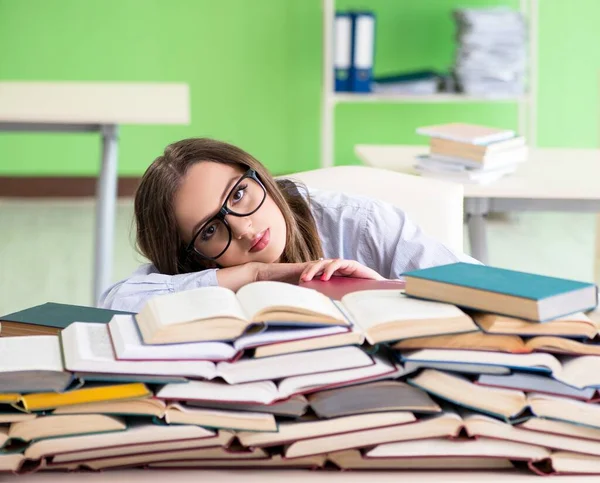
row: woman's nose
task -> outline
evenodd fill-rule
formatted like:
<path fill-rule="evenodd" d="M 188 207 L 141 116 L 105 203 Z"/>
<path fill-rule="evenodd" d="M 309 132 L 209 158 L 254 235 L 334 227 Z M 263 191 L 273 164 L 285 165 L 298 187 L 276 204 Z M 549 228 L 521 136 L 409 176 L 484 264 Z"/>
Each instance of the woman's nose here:
<path fill-rule="evenodd" d="M 232 232 L 232 237 L 236 239 L 241 239 L 247 234 L 251 232 L 252 223 L 250 217 L 240 217 L 229 215 L 227 217 L 227 222 L 228 222 Z"/>

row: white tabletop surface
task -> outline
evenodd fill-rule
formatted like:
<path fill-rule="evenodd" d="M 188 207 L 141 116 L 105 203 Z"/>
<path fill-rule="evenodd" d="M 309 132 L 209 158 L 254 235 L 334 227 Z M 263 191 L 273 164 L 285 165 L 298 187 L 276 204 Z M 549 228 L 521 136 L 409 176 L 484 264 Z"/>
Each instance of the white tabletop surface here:
<path fill-rule="evenodd" d="M 190 108 L 189 89 L 187 84 L 179 83 L 93 82 L 22 82 L 2 81 L 0 85 L 0 122 L 19 123 L 104 124 L 190 124 Z"/>
<path fill-rule="evenodd" d="M 488 185 L 464 184 L 465 197 L 504 198 L 561 199 L 600 200 L 600 149 L 539 148 L 530 150 L 528 161 L 520 165 L 516 172 Z M 367 165 L 379 168 L 388 169 L 417 175 L 417 171 L 413 167 L 416 161 L 414 156 L 428 153 L 428 146 L 394 145 L 355 145 L 355 152 L 359 159 Z"/>
<path fill-rule="evenodd" d="M 84 482 L 97 483 L 101 482 L 120 483 L 162 483 L 169 481 L 180 483 L 216 482 L 223 483 L 361 483 L 369 481 L 380 483 L 416 482 L 421 483 L 440 483 L 452 482 L 461 483 L 476 482 L 481 483 L 500 482 L 513 483 L 543 481 L 541 476 L 526 473 L 481 471 L 466 472 L 462 471 L 397 471 L 393 472 L 383 471 L 372 472 L 362 471 L 348 471 L 344 472 L 332 471 L 286 470 L 175 470 L 171 471 L 159 470 L 134 470 L 107 471 L 99 473 L 74 473 L 52 472 L 13 477 L 6 475 L 0 476 L 0 481 L 55 482 Z M 598 476 L 589 476 L 560 476 L 556 481 L 562 483 L 572 483 L 599 481 Z"/>

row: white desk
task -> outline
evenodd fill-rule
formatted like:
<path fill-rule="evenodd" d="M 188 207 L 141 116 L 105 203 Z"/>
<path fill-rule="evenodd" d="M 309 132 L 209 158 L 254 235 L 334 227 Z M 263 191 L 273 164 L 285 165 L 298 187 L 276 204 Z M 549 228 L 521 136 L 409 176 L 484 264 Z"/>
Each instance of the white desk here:
<path fill-rule="evenodd" d="M 187 84 L 165 83 L 77 82 L 0 82 L 0 131 L 43 132 L 100 132 L 102 139 L 102 156 L 97 191 L 97 203 L 93 291 L 94 303 L 97 303 L 102 292 L 110 284 L 114 236 L 114 221 L 117 190 L 118 140 L 118 126 L 122 124 L 190 124 L 189 90 Z"/>
<path fill-rule="evenodd" d="M 367 481 L 375 481 L 382 483 L 414 482 L 421 483 L 457 483 L 482 482 L 531 483 L 542 481 L 540 476 L 521 472 L 463 471 L 350 471 L 346 472 L 328 471 L 293 470 L 175 470 L 171 471 L 161 470 L 134 470 L 107 471 L 100 473 L 84 473 L 42 472 L 19 477 L 4 476 L 5 480 L 17 483 L 21 481 L 45 483 L 55 482 L 60 483 L 101 483 L 162 483 L 170 480 L 179 483 L 195 483 L 199 482 L 222 483 L 279 483 L 283 481 L 291 483 L 363 483 Z M 598 482 L 598 476 L 589 476 L 560 476 L 557 481 L 565 483 Z"/>
<path fill-rule="evenodd" d="M 472 255 L 484 263 L 488 260 L 487 240 L 485 222 L 485 215 L 491 212 L 532 211 L 577 211 L 600 212 L 600 150 L 590 149 L 570 149 L 547 148 L 531 150 L 528 161 L 522 164 L 515 173 L 488 185 L 464 184 L 465 207 Z M 416 175 L 417 171 L 413 167 L 416 155 L 427 153 L 428 146 L 364 145 L 356 145 L 355 154 L 367 165 Z"/>

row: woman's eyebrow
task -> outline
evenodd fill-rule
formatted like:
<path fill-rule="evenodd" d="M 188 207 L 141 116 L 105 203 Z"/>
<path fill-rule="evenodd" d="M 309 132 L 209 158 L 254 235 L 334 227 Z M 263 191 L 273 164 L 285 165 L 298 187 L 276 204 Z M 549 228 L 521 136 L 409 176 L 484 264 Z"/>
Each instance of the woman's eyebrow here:
<path fill-rule="evenodd" d="M 231 178 L 225 187 L 222 193 L 220 201 L 222 206 L 224 202 L 224 198 L 228 195 L 230 191 L 238 180 L 241 178 L 237 173 L 235 176 Z M 192 235 L 205 223 L 210 219 L 216 215 L 216 213 L 206 216 L 201 220 L 193 227 L 192 231 Z"/>

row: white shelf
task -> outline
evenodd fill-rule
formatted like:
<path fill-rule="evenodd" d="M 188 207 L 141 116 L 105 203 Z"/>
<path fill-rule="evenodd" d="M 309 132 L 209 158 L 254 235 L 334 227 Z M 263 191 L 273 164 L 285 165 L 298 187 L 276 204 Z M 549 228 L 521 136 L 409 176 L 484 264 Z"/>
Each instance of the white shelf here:
<path fill-rule="evenodd" d="M 523 102 L 527 100 L 527 96 L 475 96 L 458 93 L 442 93 L 430 95 L 383 94 L 381 93 L 332 93 L 329 97 L 331 102 L 336 104 L 341 103 L 377 103 L 381 102 L 398 103 L 456 103 L 507 102 Z"/>
<path fill-rule="evenodd" d="M 335 149 L 335 113 L 337 104 L 366 103 L 403 103 L 422 104 L 445 103 L 449 104 L 482 103 L 498 104 L 507 103 L 515 103 L 517 107 L 517 116 L 518 132 L 526 137 L 530 146 L 535 147 L 537 135 L 537 66 L 538 4 L 539 0 L 519 0 L 519 8 L 528 20 L 529 32 L 529 59 L 528 74 L 529 92 L 522 96 L 499 97 L 471 96 L 458 93 L 443 93 L 432 95 L 411 95 L 360 93 L 335 93 L 334 88 L 333 47 L 334 40 L 333 30 L 335 15 L 335 0 L 321 0 L 323 12 L 323 75 L 321 105 L 321 167 L 333 166 Z M 368 5 L 367 1 L 362 5 Z"/>

